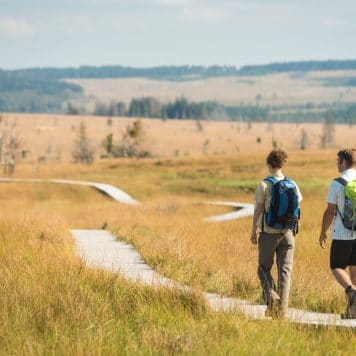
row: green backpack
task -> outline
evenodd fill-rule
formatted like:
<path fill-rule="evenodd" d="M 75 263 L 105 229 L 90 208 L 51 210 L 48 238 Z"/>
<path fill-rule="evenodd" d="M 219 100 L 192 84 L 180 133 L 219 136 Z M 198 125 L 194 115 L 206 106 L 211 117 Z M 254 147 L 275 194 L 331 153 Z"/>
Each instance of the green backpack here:
<path fill-rule="evenodd" d="M 345 197 L 344 214 L 341 214 L 339 209 L 337 208 L 338 213 L 339 213 L 343 223 L 344 227 L 352 231 L 356 231 L 356 180 L 351 181 L 349 182 L 342 178 L 334 179 L 344 186 Z"/>

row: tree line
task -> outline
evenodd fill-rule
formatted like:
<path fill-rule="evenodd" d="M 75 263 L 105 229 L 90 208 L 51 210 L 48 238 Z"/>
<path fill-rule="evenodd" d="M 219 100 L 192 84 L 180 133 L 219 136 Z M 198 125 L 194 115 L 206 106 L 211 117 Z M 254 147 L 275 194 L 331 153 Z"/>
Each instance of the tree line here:
<path fill-rule="evenodd" d="M 209 66 L 193 65 L 171 66 L 162 66 L 142 68 L 137 68 L 126 66 L 115 65 L 107 66 L 85 66 L 62 68 L 35 68 L 12 70 L 5 71 L 0 69 L 0 73 L 6 73 L 12 77 L 17 79 L 40 80 L 55 80 L 69 78 L 117 78 L 140 77 L 155 79 L 180 80 L 187 80 L 191 79 L 221 76 L 256 75 L 283 72 L 300 72 L 334 70 L 356 70 L 356 60 L 325 60 L 323 61 L 295 61 L 257 65 L 247 65 L 240 68 L 232 65 L 215 65 Z"/>
<path fill-rule="evenodd" d="M 163 66 L 142 68 L 138 68 L 116 65 L 110 66 L 86 66 L 63 68 L 37 68 L 23 69 L 7 71 L 11 76 L 18 78 L 26 78 L 44 80 L 55 80 L 69 78 L 75 79 L 82 78 L 119 78 L 142 77 L 154 79 L 163 79 L 174 80 L 189 79 L 189 77 L 197 77 L 201 78 L 219 76 L 233 76 L 238 75 L 239 69 L 235 66 L 201 66 L 197 65 L 169 66 Z"/>
<path fill-rule="evenodd" d="M 248 65 L 241 67 L 239 71 L 239 75 L 262 75 L 274 73 L 287 72 L 300 72 L 317 71 L 340 70 L 356 70 L 356 60 L 325 60 L 323 61 L 297 61 L 277 63 L 273 63 L 262 65 Z"/>
<path fill-rule="evenodd" d="M 331 105 L 319 111 L 308 111 L 296 108 L 295 110 L 287 111 L 281 111 L 271 112 L 268 120 L 275 122 L 325 122 L 325 116 L 331 117 L 333 123 L 342 123 L 352 125 L 356 125 L 356 104 L 344 104 L 334 107 Z"/>
<path fill-rule="evenodd" d="M 141 98 L 133 98 L 127 106 L 124 102 L 118 102 L 112 101 L 108 103 L 97 102 L 95 106 L 93 114 L 103 116 L 115 116 L 138 117 L 170 119 L 228 119 L 232 120 L 237 119 L 256 121 L 265 121 L 268 117 L 270 108 L 256 105 L 250 105 L 228 106 L 215 101 L 210 101 L 192 102 L 183 97 L 167 103 L 162 103 L 157 99 L 150 97 L 145 97 Z"/>
<path fill-rule="evenodd" d="M 326 114 L 332 114 L 334 122 L 352 124 L 356 124 L 356 104 L 345 104 L 334 107 L 330 105 L 326 105 L 315 106 L 310 103 L 299 106 L 285 106 L 279 107 L 268 105 L 249 105 L 243 104 L 232 106 L 213 101 L 192 102 L 183 97 L 167 103 L 162 103 L 157 99 L 150 97 L 144 97 L 142 98 L 133 98 L 127 106 L 124 102 L 118 102 L 112 101 L 108 103 L 97 102 L 93 111 L 93 115 L 113 117 L 111 116 L 137 117 L 171 119 L 223 120 L 265 122 L 323 122 Z M 313 111 L 315 107 L 320 109 Z M 74 114 L 74 111 L 67 113 Z"/>

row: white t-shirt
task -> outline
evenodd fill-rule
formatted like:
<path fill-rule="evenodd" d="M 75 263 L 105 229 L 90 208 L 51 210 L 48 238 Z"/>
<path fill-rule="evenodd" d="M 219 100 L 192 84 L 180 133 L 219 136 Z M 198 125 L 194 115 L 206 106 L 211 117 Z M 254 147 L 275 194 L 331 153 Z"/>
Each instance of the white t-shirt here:
<path fill-rule="evenodd" d="M 345 201 L 345 197 L 344 186 L 340 183 L 334 180 L 331 184 L 329 190 L 328 195 L 327 202 L 332 204 L 336 204 L 340 213 L 338 212 L 337 213 L 334 219 L 332 233 L 330 238 L 337 240 L 352 240 L 356 239 L 356 232 L 345 228 L 343 225 L 342 220 L 340 214 L 343 214 L 344 207 Z M 356 169 L 351 168 L 343 171 L 341 177 L 347 181 L 356 180 Z"/>

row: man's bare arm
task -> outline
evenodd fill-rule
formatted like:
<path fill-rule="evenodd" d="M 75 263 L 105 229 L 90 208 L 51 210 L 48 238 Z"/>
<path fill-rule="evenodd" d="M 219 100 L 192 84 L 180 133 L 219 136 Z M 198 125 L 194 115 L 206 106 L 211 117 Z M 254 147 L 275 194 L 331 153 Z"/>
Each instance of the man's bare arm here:
<path fill-rule="evenodd" d="M 254 212 L 252 227 L 251 235 L 250 239 L 253 244 L 257 244 L 257 229 L 258 221 L 260 217 L 264 210 L 264 204 L 260 203 L 256 203 L 255 207 Z"/>
<path fill-rule="evenodd" d="M 332 223 L 335 215 L 336 209 L 336 204 L 334 204 L 328 203 L 326 210 L 324 211 L 322 223 L 322 227 L 319 240 L 319 243 L 322 248 L 326 248 L 327 235 L 327 231 Z"/>

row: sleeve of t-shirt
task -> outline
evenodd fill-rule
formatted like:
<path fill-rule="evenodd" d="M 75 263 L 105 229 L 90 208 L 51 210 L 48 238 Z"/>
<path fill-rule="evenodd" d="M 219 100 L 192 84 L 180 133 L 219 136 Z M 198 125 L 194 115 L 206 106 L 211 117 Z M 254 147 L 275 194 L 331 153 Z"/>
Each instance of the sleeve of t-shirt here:
<path fill-rule="evenodd" d="M 303 198 L 302 194 L 298 185 L 294 182 L 295 183 L 298 195 L 298 202 L 300 203 L 303 199 Z"/>
<path fill-rule="evenodd" d="M 333 204 L 337 204 L 337 184 L 339 184 L 335 181 L 333 181 L 329 188 L 327 200 L 327 203 Z"/>
<path fill-rule="evenodd" d="M 264 204 L 265 200 L 265 188 L 262 181 L 261 181 L 257 187 L 255 194 L 255 202 L 257 203 Z"/>

